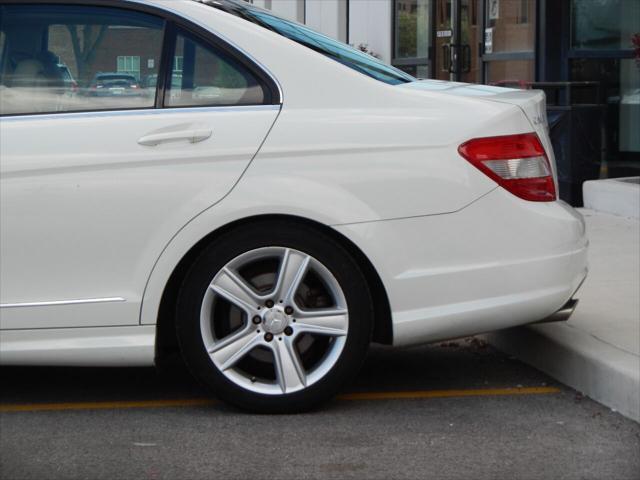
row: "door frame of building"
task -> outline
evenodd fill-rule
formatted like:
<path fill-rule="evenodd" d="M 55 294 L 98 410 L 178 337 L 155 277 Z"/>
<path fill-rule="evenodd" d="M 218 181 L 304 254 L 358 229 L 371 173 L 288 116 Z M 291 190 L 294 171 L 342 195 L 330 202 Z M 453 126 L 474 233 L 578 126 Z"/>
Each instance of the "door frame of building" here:
<path fill-rule="evenodd" d="M 543 76 L 548 67 L 544 64 L 544 56 L 536 53 L 546 49 L 545 34 L 547 29 L 545 24 L 546 4 L 547 0 L 536 0 L 535 12 L 536 20 L 536 25 L 534 45 L 534 50 L 530 52 L 509 52 L 485 53 L 486 12 L 488 0 L 479 0 L 478 5 L 478 34 L 475 40 L 478 44 L 479 61 L 481 74 L 479 79 L 480 83 L 486 83 L 487 77 L 487 66 L 492 61 L 519 60 L 534 60 L 534 81 L 540 81 L 539 71 Z M 408 67 L 428 66 L 429 78 L 436 78 L 436 43 L 437 33 L 436 16 L 437 0 L 430 0 L 430 45 L 428 51 L 428 57 L 412 58 L 399 58 L 395 56 L 396 50 L 396 29 L 397 13 L 396 0 L 392 0 L 391 4 L 392 12 L 391 18 L 392 38 L 392 65 L 404 69 Z M 458 46 L 461 42 L 461 0 L 452 0 L 452 40 Z M 457 65 L 450 79 L 459 80 L 461 73 L 461 67 Z M 462 58 L 458 56 L 458 62 L 462 63 Z"/>
<path fill-rule="evenodd" d="M 430 36 L 430 43 L 427 57 L 420 57 L 402 58 L 396 57 L 397 36 L 397 0 L 392 0 L 391 5 L 392 10 L 391 21 L 392 35 L 391 64 L 401 69 L 406 69 L 410 67 L 427 66 L 429 74 L 427 78 L 436 78 L 436 56 L 441 53 L 436 51 L 437 27 L 436 23 L 437 5 L 437 0 L 431 0 L 429 10 L 430 22 L 429 26 Z M 452 29 L 451 43 L 456 46 L 456 50 L 460 50 L 462 37 L 461 24 L 461 9 L 462 0 L 452 0 Z M 484 15 L 486 0 L 479 1 L 478 18 L 478 34 L 474 41 L 478 43 L 479 60 L 482 74 L 480 80 L 484 82 L 484 42 L 483 38 L 484 26 Z M 463 56 L 457 54 L 449 80 L 459 81 L 462 73 Z"/>
<path fill-rule="evenodd" d="M 486 0 L 482 0 L 477 3 L 478 7 L 476 14 L 476 26 L 477 30 L 475 38 L 471 38 L 471 33 L 470 31 L 468 43 L 463 43 L 462 8 L 462 4 L 463 0 L 453 0 L 452 9 L 452 23 L 454 27 L 453 37 L 456 47 L 456 56 L 454 70 L 451 80 L 456 81 L 469 81 L 461 77 L 466 73 L 470 73 L 473 63 L 473 55 L 474 49 L 477 53 L 477 58 L 480 74 L 479 82 L 484 82 L 485 78 L 484 39 L 485 12 Z M 467 14 L 471 15 L 474 7 L 473 4 L 476 0 L 468 0 L 468 9 Z M 468 62 L 468 68 L 465 64 L 466 58 Z M 469 22 L 469 29 L 473 25 Z"/>

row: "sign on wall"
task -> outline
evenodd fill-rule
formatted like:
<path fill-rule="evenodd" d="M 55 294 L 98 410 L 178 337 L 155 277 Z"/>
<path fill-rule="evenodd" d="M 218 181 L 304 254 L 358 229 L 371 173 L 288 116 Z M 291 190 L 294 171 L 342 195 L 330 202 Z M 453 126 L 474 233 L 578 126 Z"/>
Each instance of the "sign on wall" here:
<path fill-rule="evenodd" d="M 485 54 L 489 54 L 493 53 L 493 28 L 486 28 L 485 31 L 484 46 L 485 44 L 484 52 Z"/>
<path fill-rule="evenodd" d="M 499 19 L 499 0 L 489 0 L 488 4 L 489 12 L 489 19 L 491 20 L 495 20 Z"/>

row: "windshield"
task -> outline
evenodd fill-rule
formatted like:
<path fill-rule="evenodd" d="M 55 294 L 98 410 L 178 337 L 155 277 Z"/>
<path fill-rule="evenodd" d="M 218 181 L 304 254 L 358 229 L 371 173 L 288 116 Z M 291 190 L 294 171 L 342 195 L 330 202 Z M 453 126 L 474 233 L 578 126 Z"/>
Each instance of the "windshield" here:
<path fill-rule="evenodd" d="M 222 10 L 273 31 L 287 38 L 305 46 L 359 72 L 378 80 L 393 85 L 412 82 L 417 80 L 407 73 L 388 65 L 370 55 L 315 31 L 295 22 L 278 17 L 265 10 L 254 7 L 242 1 L 228 0 L 195 0 Z"/>

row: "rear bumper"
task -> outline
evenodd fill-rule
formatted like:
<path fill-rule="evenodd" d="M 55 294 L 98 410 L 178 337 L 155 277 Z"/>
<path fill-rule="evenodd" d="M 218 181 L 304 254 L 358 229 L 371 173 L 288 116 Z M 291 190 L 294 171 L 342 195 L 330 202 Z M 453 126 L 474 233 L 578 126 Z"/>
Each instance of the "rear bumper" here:
<path fill-rule="evenodd" d="M 386 288 L 392 311 L 394 345 L 418 344 L 485 332 L 539 321 L 551 317 L 571 299 L 587 274 L 587 243 L 583 218 L 564 202 L 535 203 L 521 200 L 502 189 L 498 188 L 456 213 L 370 223 L 339 226 L 338 230 L 360 246 L 376 267 Z"/>

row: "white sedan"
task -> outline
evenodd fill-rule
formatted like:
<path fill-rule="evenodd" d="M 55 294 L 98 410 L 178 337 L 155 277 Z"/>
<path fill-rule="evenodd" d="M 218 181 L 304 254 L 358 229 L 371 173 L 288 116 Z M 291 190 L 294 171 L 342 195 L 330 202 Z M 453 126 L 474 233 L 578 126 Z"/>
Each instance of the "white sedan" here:
<path fill-rule="evenodd" d="M 543 93 L 416 79 L 332 39 L 241 1 L 83 1 L 5 0 L 0 7 L 1 278 L 0 363 L 6 365 L 140 366 L 157 364 L 178 350 L 195 376 L 221 398 L 245 409 L 266 412 L 304 411 L 328 399 L 356 375 L 371 342 L 402 346 L 420 344 L 545 320 L 567 319 L 576 302 L 573 297 L 586 275 L 587 241 L 582 217 L 558 198 L 554 158 L 547 131 Z M 101 71 L 128 74 L 145 86 L 138 95 L 103 94 L 95 79 Z M 58 78 L 63 64 L 79 83 L 71 96 Z"/>

